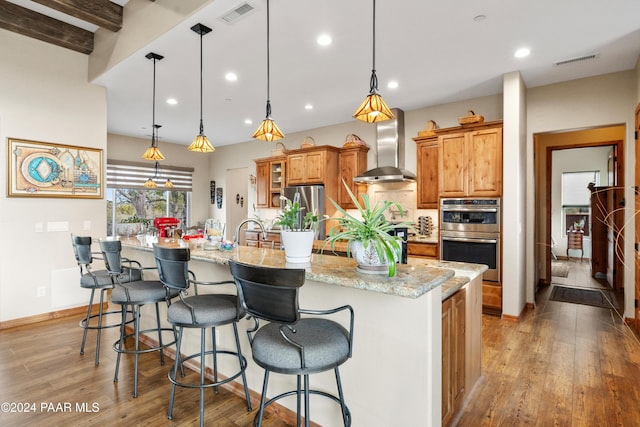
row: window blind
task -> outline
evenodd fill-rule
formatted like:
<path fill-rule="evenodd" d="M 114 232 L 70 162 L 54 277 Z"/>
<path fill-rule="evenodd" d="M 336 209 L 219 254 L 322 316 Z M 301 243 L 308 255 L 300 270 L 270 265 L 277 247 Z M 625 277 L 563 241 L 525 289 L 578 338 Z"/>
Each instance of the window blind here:
<path fill-rule="evenodd" d="M 181 167 L 159 164 L 156 175 L 155 163 L 140 163 L 107 159 L 106 182 L 108 188 L 125 188 L 147 190 L 144 185 L 148 178 L 152 178 L 158 186 L 155 190 L 160 190 L 164 189 L 164 184 L 167 179 L 171 179 L 174 185 L 170 190 L 177 191 L 192 191 L 193 168 L 185 167 Z"/>

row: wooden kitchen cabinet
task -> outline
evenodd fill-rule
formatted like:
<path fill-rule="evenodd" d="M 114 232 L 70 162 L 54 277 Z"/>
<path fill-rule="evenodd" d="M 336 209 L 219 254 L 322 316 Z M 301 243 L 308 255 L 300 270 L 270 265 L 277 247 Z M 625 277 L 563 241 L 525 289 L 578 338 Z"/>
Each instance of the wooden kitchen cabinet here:
<path fill-rule="evenodd" d="M 279 199 L 285 186 L 286 160 L 285 156 L 273 157 L 255 160 L 256 166 L 256 189 L 257 193 L 256 202 L 256 207 L 265 208 L 280 208 L 280 203 Z"/>
<path fill-rule="evenodd" d="M 496 122 L 468 125 L 453 128 L 437 130 L 439 150 L 438 156 L 439 190 L 441 197 L 493 197 L 502 195 L 502 122 Z"/>
<path fill-rule="evenodd" d="M 463 288 L 447 299 L 442 304 L 442 425 L 447 427 L 461 407 L 464 399 L 465 392 L 466 334 L 465 330 L 466 324 L 466 289 Z"/>
<path fill-rule="evenodd" d="M 253 247 L 266 248 L 280 249 L 281 245 L 281 239 L 280 232 L 268 231 L 266 234 L 266 239 L 262 237 L 262 232 L 258 230 L 245 230 L 245 245 Z"/>
<path fill-rule="evenodd" d="M 420 137 L 412 139 L 416 142 L 417 152 L 417 208 L 422 209 L 439 209 L 439 162 L 438 158 L 439 148 L 438 139 L 433 137 L 429 138 Z"/>
<path fill-rule="evenodd" d="M 335 181 L 338 175 L 339 159 L 338 161 L 339 147 L 326 146 L 317 146 L 296 150 L 292 150 L 287 156 L 287 167 L 286 182 L 288 186 L 323 184 L 326 186 L 328 181 Z"/>
<path fill-rule="evenodd" d="M 345 209 L 354 209 L 356 208 L 342 182 L 343 179 L 354 194 L 360 199 L 359 194 L 367 192 L 366 184 L 360 184 L 353 182 L 353 179 L 367 170 L 367 154 L 370 147 L 362 146 L 350 148 L 342 148 L 339 155 L 340 181 L 338 184 L 338 204 Z"/>
<path fill-rule="evenodd" d="M 419 257 L 423 258 L 432 259 L 439 259 L 439 252 L 438 243 L 409 241 L 407 247 L 407 251 L 409 256 Z"/>

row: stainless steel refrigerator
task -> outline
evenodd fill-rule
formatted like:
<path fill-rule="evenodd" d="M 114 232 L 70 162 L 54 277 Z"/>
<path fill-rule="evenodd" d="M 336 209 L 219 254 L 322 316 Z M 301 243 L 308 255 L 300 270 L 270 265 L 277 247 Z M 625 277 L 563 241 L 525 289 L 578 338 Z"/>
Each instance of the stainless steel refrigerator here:
<path fill-rule="evenodd" d="M 320 185 L 311 185 L 307 186 L 296 186 L 284 188 L 284 196 L 288 199 L 294 201 L 299 198 L 300 205 L 304 208 L 299 219 L 300 224 L 302 219 L 307 212 L 317 212 L 321 219 L 325 212 L 325 203 L 324 186 Z M 317 228 L 316 239 L 323 240 L 326 238 L 324 221 L 320 221 Z"/>

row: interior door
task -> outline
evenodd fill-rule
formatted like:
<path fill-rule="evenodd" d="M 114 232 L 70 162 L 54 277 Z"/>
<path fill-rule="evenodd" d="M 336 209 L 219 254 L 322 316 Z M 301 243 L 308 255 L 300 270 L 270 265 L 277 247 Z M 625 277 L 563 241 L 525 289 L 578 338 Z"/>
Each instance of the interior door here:
<path fill-rule="evenodd" d="M 638 302 L 640 299 L 640 256 L 639 252 L 640 240 L 640 216 L 636 214 L 635 217 L 635 242 L 634 246 L 635 278 L 635 295 L 634 299 L 635 322 L 636 331 L 640 332 L 640 308 Z M 635 198 L 635 211 L 636 213 L 640 212 L 640 197 L 638 193 L 640 186 L 640 142 L 638 136 L 640 129 L 640 104 L 636 107 L 635 116 Z"/>

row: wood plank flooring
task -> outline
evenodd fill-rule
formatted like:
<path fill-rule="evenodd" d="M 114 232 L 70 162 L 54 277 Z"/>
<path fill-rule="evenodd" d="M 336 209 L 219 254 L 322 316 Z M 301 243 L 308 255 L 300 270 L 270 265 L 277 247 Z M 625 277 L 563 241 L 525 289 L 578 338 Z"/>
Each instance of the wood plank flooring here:
<path fill-rule="evenodd" d="M 547 300 L 550 287 L 539 292 L 536 311 L 527 312 L 521 322 L 504 321 L 497 317 L 483 315 L 483 376 L 466 405 L 458 421 L 458 426 L 640 426 L 640 345 L 637 337 L 623 324 L 619 315 L 613 310 Z M 116 356 L 111 347 L 118 331 L 107 330 L 103 338 L 100 365 L 94 366 L 95 335 L 90 332 L 84 357 L 78 354 L 82 335 L 77 319 L 65 318 L 0 331 L 0 402 L 36 403 L 36 411 L 29 413 L 0 413 L 0 426 L 102 425 L 153 426 L 175 426 L 198 425 L 198 390 L 177 389 L 173 421 L 165 419 L 170 387 L 166 375 L 170 358 L 165 366 L 160 366 L 158 354 L 141 355 L 139 397 L 135 399 L 131 396 L 133 357 L 123 356 L 119 383 L 112 382 Z M 222 427 L 250 426 L 255 412 L 248 413 L 243 399 L 222 388 L 217 396 L 207 390 L 205 420 L 207 426 Z M 603 286 L 590 278 L 587 263 L 573 265 L 568 278 L 553 278 L 553 282 L 595 288 Z M 288 426 L 271 412 L 264 423 L 268 427 Z M 57 403 L 72 405 L 68 411 Z M 362 426 L 354 419 L 354 427 Z"/>
<path fill-rule="evenodd" d="M 528 311 L 520 323 L 504 321 L 492 316 L 483 316 L 483 376 L 458 421 L 458 426 L 600 426 L 640 426 L 640 343 L 637 336 L 623 323 L 621 314 L 614 310 L 547 300 L 553 285 L 538 292 L 536 311 Z M 552 277 L 552 283 L 597 289 L 606 287 L 590 277 L 589 263 L 573 261 L 568 278 Z"/>

